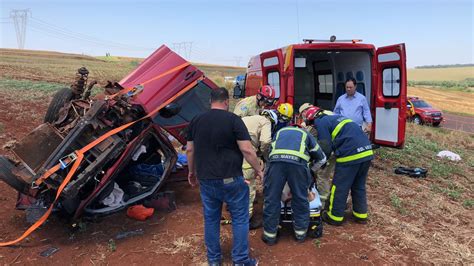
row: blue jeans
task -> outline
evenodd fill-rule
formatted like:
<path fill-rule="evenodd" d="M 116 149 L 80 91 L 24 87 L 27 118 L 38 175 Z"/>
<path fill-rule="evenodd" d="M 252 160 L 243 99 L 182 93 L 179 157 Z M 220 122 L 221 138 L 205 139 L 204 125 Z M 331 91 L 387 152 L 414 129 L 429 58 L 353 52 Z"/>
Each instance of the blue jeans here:
<path fill-rule="evenodd" d="M 231 214 L 232 220 L 233 241 L 232 256 L 233 262 L 238 263 L 245 263 L 249 262 L 249 246 L 248 242 L 249 228 L 249 189 L 242 176 L 238 177 L 225 179 L 199 179 L 200 187 L 200 192 L 203 208 L 205 228 L 205 242 L 207 249 L 208 263 L 221 262 L 222 258 L 220 243 L 220 223 L 222 207 L 223 203 L 226 203 Z"/>
<path fill-rule="evenodd" d="M 286 181 L 291 189 L 292 199 L 291 203 L 293 216 L 293 226 L 295 233 L 300 236 L 306 235 L 309 224 L 309 213 L 308 190 L 312 181 L 310 173 L 307 166 L 284 162 L 270 162 L 267 170 L 265 174 L 264 185 L 264 198 L 263 217 L 264 235 L 268 238 L 276 238 L 279 222 L 280 224 L 281 196 Z"/>

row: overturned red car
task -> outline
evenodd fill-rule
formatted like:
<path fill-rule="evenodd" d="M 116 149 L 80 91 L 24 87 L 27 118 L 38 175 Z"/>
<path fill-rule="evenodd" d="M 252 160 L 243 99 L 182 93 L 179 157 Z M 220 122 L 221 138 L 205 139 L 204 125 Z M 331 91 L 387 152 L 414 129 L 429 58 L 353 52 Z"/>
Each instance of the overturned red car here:
<path fill-rule="evenodd" d="M 64 214 L 74 220 L 84 215 L 96 216 L 109 214 L 139 203 L 154 196 L 172 174 L 178 155 L 170 140 L 170 135 L 184 144 L 187 125 L 193 117 L 209 109 L 210 92 L 217 87 L 212 81 L 205 77 L 202 72 L 165 46 L 162 46 L 138 66 L 134 71 L 117 83 L 108 83 L 103 96 L 91 98 L 91 90 L 96 82 L 88 82 L 88 71 L 84 68 L 79 69 L 75 84 L 56 93 L 45 116 L 45 123 L 38 126 L 12 149 L 13 156 L 0 158 L 0 179 L 19 192 L 18 208 L 25 209 L 36 217 L 43 217 L 53 210 Z"/>

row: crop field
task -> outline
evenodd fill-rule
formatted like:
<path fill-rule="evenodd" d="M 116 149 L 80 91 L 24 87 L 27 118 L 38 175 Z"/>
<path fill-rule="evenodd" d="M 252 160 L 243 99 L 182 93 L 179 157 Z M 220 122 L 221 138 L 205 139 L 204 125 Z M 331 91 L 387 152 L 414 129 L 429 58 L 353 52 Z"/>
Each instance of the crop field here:
<path fill-rule="evenodd" d="M 444 129 L 407 124 L 405 149 L 380 148 L 376 150 L 376 158 L 372 163 L 367 182 L 369 209 L 369 222 L 366 226 L 355 223 L 347 212 L 348 221 L 341 227 L 324 226 L 324 237 L 314 240 L 310 239 L 302 244 L 296 244 L 290 235 L 291 230 L 285 229 L 277 245 L 270 248 L 260 241 L 261 229 L 250 232 L 251 254 L 259 259 L 262 265 L 298 265 L 343 264 L 347 265 L 372 264 L 474 264 L 474 243 L 472 237 L 474 230 L 474 134 Z M 170 184 L 166 189 L 175 191 L 178 209 L 172 213 L 158 212 L 149 220 L 142 222 L 128 219 L 123 211 L 97 221 L 86 221 L 79 223 L 80 230 L 70 231 L 66 220 L 53 215 L 47 223 L 16 247 L 0 249 L 0 263 L 5 265 L 14 264 L 26 265 L 65 264 L 130 264 L 140 262 L 144 265 L 152 264 L 171 265 L 206 265 L 206 255 L 203 232 L 204 228 L 198 189 L 194 189 L 184 182 Z M 41 123 L 50 100 L 55 91 L 72 83 L 76 70 L 85 65 L 91 72 L 90 79 L 99 79 L 99 85 L 104 85 L 107 80 L 119 80 L 136 67 L 142 59 L 126 58 L 98 58 L 79 55 L 50 52 L 23 51 L 0 49 L 0 155 L 11 155 L 10 147 Z M 0 181 L 0 241 L 11 240 L 21 235 L 27 227 L 24 212 L 14 210 L 17 194 L 4 183 Z M 409 88 L 409 95 L 421 96 L 437 107 L 455 112 L 474 113 L 471 93 L 433 88 L 416 88 Z M 224 85 L 224 77 L 244 73 L 246 69 L 201 64 L 197 66 L 219 85 Z M 428 168 L 428 177 L 420 179 L 394 174 L 393 169 L 399 166 Z M 232 225 L 223 225 L 221 240 L 225 263 L 231 263 L 229 255 L 232 243 Z M 463 160 L 454 162 L 436 157 L 437 152 L 447 149 L 460 155 Z M 143 234 L 119 240 L 113 238 L 119 233 L 141 229 Z M 58 252 L 47 259 L 38 254 L 51 246 L 59 248 Z M 261 214 L 262 202 L 261 188 L 258 192 L 257 214 Z"/>
<path fill-rule="evenodd" d="M 407 74 L 408 76 L 408 80 L 415 81 L 462 81 L 469 78 L 474 78 L 474 67 L 470 66 L 471 67 L 463 67 L 441 68 L 425 68 L 409 69 Z"/>

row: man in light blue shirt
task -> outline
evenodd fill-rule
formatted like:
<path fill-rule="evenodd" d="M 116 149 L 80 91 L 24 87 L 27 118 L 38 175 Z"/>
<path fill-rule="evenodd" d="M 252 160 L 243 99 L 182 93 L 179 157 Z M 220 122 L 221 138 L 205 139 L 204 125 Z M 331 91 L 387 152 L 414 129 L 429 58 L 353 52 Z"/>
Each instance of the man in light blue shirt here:
<path fill-rule="evenodd" d="M 356 87 L 357 81 L 353 78 L 348 78 L 345 83 L 346 90 L 346 94 L 339 97 L 337 101 L 334 109 L 334 113 L 341 115 L 350 119 L 356 123 L 367 132 L 370 133 L 372 129 L 372 119 L 370 111 L 366 97 L 356 91 Z M 363 128 L 365 122 L 366 124 L 365 128 Z"/>

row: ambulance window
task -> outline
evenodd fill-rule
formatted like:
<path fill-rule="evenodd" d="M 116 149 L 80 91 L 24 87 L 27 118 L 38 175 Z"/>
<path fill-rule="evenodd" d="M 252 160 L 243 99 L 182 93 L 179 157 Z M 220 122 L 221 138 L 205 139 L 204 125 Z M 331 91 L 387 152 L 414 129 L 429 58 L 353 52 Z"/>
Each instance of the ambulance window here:
<path fill-rule="evenodd" d="M 278 65 L 278 57 L 272 57 L 268 58 L 265 58 L 263 62 L 263 66 L 265 67 L 269 66 Z"/>
<path fill-rule="evenodd" d="M 277 98 L 278 99 L 280 95 L 280 79 L 279 72 L 277 71 L 271 71 L 273 72 L 268 72 L 267 75 L 268 85 L 271 85 L 275 90 L 275 98 Z"/>
<path fill-rule="evenodd" d="M 321 93 L 325 93 L 332 94 L 333 92 L 333 79 L 331 74 L 326 74 L 328 75 L 318 75 L 319 88 L 319 92 Z"/>
<path fill-rule="evenodd" d="M 400 94 L 400 72 L 399 68 L 387 68 L 383 70 L 383 95 L 386 97 L 398 97 Z"/>

